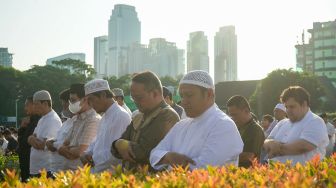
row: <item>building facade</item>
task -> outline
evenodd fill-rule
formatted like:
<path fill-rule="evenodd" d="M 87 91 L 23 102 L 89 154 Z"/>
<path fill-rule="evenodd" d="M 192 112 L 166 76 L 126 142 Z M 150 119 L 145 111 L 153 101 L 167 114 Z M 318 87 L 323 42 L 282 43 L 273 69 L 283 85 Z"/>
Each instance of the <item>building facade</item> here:
<path fill-rule="evenodd" d="M 208 41 L 206 36 L 205 36 L 203 31 L 196 31 L 198 32 L 193 32 L 189 34 L 189 39 L 187 43 L 187 70 L 188 72 L 194 70 L 203 70 L 207 72 L 209 72 L 209 66 L 208 45 Z"/>
<path fill-rule="evenodd" d="M 323 22 L 317 22 L 313 23 L 313 28 L 308 30 L 310 37 L 308 43 L 305 43 L 303 34 L 302 38 L 302 44 L 296 44 L 296 51 L 297 69 L 310 72 L 318 76 L 325 76 L 331 80 L 332 84 L 336 87 L 336 19 L 335 21 Z"/>
<path fill-rule="evenodd" d="M 214 38 L 214 71 L 215 83 L 221 82 L 224 81 L 233 81 L 237 80 L 237 36 L 235 33 L 235 27 L 233 26 L 225 26 L 220 28 L 220 29 L 216 34 Z"/>
<path fill-rule="evenodd" d="M 13 54 L 8 52 L 8 48 L 0 48 L 0 66 L 8 67 L 12 67 L 12 64 Z"/>
<path fill-rule="evenodd" d="M 128 50 L 133 43 L 141 43 L 141 24 L 138 18 L 137 13 L 134 6 L 132 6 L 121 4 L 117 4 L 112 11 L 109 22 L 108 27 L 108 57 L 107 72 L 107 76 L 114 76 L 118 77 L 129 73 L 128 71 L 127 56 Z"/>
<path fill-rule="evenodd" d="M 108 36 L 102 36 L 98 37 L 95 37 L 94 40 L 94 68 L 96 71 L 96 77 L 98 78 L 102 78 L 107 76 L 107 72 L 108 56 Z"/>

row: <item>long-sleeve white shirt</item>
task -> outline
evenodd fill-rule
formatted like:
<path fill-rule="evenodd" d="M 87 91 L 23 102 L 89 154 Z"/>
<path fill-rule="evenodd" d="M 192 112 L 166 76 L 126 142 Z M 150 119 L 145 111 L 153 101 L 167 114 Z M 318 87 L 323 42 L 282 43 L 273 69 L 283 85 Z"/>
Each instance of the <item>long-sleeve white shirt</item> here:
<path fill-rule="evenodd" d="M 227 164 L 231 164 L 238 165 L 239 154 L 242 152 L 244 145 L 235 123 L 223 112 L 214 104 L 201 115 L 195 118 L 187 118 L 175 124 L 165 137 L 152 151 L 150 157 L 150 162 L 152 167 L 158 170 L 168 166 L 166 165 L 157 165 L 160 160 L 169 152 L 175 152 L 186 155 L 195 161 L 196 165 L 190 165 L 190 169 L 201 168 L 205 168 L 207 165 L 220 166 Z"/>
<path fill-rule="evenodd" d="M 61 128 L 62 124 L 61 120 L 57 114 L 53 109 L 49 113 L 41 117 L 41 119 L 39 120 L 34 132 L 39 140 L 45 140 L 54 139 L 57 135 L 58 130 Z M 54 170 L 54 153 L 46 149 L 44 150 L 38 150 L 33 147 L 31 147 L 30 160 L 30 174 L 39 174 L 41 169 L 47 169 L 45 170 L 50 171 Z"/>
<path fill-rule="evenodd" d="M 121 164 L 121 160 L 114 157 L 111 153 L 111 148 L 112 142 L 120 138 L 122 134 L 130 123 L 131 119 L 130 115 L 120 106 L 115 102 L 108 109 L 102 117 L 96 138 L 89 146 L 85 153 L 92 155 L 93 160 L 95 165 L 93 171 L 96 173 L 109 169 L 112 169 L 112 166 L 115 165 Z"/>
<path fill-rule="evenodd" d="M 72 126 L 73 126 L 74 118 L 68 118 L 67 120 L 63 122 L 62 127 L 58 130 L 56 138 L 56 140 L 53 144 L 53 145 L 57 150 L 62 146 L 69 131 Z M 54 163 L 52 171 L 55 172 L 57 172 L 61 170 L 64 170 L 64 163 L 69 159 L 67 159 L 58 153 L 58 151 L 55 151 L 54 154 L 54 158 L 53 163 Z"/>

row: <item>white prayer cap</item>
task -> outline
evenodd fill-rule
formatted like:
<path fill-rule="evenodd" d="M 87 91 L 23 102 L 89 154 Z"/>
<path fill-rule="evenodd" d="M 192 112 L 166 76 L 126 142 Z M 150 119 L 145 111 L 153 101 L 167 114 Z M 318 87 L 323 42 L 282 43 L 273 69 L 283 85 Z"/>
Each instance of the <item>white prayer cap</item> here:
<path fill-rule="evenodd" d="M 86 95 L 100 91 L 109 90 L 110 90 L 110 89 L 109 85 L 107 81 L 102 79 L 96 79 L 92 80 L 85 84 L 85 95 Z"/>
<path fill-rule="evenodd" d="M 286 108 L 284 104 L 280 103 L 278 103 L 275 107 L 274 109 L 279 109 L 285 112 L 286 114 Z"/>
<path fill-rule="evenodd" d="M 214 83 L 212 78 L 211 77 L 206 71 L 199 70 L 195 70 L 187 73 L 181 80 L 179 84 L 188 84 L 195 85 L 209 89 L 215 89 Z"/>
<path fill-rule="evenodd" d="M 51 97 L 48 91 L 44 90 L 40 90 L 40 91 L 35 92 L 33 96 L 33 101 L 37 101 L 50 100 L 51 102 Z"/>
<path fill-rule="evenodd" d="M 124 95 L 123 90 L 119 88 L 113 88 L 112 90 L 113 94 L 117 97 L 123 97 Z"/>

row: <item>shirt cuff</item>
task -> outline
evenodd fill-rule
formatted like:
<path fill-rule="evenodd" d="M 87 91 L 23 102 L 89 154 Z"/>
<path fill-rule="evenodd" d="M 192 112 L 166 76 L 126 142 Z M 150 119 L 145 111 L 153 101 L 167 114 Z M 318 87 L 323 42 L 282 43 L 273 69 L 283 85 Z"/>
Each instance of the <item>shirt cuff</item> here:
<path fill-rule="evenodd" d="M 162 150 L 160 151 L 154 151 L 152 155 L 153 155 L 153 160 L 151 160 L 152 167 L 157 170 L 161 170 L 162 168 L 167 167 L 170 165 L 166 164 L 157 165 L 157 163 L 159 163 L 164 156 L 168 153 L 168 151 L 164 151 Z"/>

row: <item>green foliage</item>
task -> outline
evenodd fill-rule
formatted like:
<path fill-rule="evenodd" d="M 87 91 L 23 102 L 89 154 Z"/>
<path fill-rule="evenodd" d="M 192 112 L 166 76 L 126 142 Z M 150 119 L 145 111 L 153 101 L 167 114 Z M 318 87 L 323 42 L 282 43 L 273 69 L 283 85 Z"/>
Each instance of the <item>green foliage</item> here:
<path fill-rule="evenodd" d="M 105 172 L 98 174 L 91 174 L 88 167 L 74 171 L 58 172 L 55 180 L 46 178 L 46 172 L 42 172 L 42 177 L 32 179 L 27 183 L 20 183 L 17 172 L 6 169 L 5 181 L 1 183 L 0 187 L 156 187 L 247 187 L 272 187 L 276 188 L 281 187 L 287 188 L 300 187 L 306 188 L 311 187 L 335 187 L 336 183 L 336 154 L 330 158 L 326 158 L 321 162 L 317 156 L 305 165 L 297 164 L 293 166 L 288 163 L 285 164 L 274 162 L 268 165 L 262 165 L 254 163 L 252 167 L 246 169 L 233 166 L 217 167 L 208 166 L 207 169 L 200 169 L 189 171 L 181 167 L 177 167 L 169 171 L 164 171 L 156 173 L 150 173 L 147 167 L 140 168 L 137 172 L 123 171 L 120 166 L 116 167 L 113 172 Z"/>
<path fill-rule="evenodd" d="M 11 170 L 15 170 L 17 173 L 19 170 L 19 159 L 17 155 L 7 156 L 3 156 L 5 155 L 0 154 L 0 172 L 1 172 L 0 176 L 0 180 L 2 181 L 4 177 L 4 175 L 6 171 L 6 169 Z"/>
<path fill-rule="evenodd" d="M 263 79 L 253 95 L 250 99 L 250 103 L 252 107 L 252 109 L 256 109 L 259 116 L 265 114 L 273 114 L 273 108 L 279 101 L 282 91 L 290 86 L 298 85 L 303 87 L 310 93 L 311 97 L 311 109 L 315 111 L 321 109 L 321 98 L 324 94 L 324 91 L 316 76 L 306 72 L 296 72 L 290 69 L 289 70 L 281 69 L 270 72 L 267 77 Z"/>

